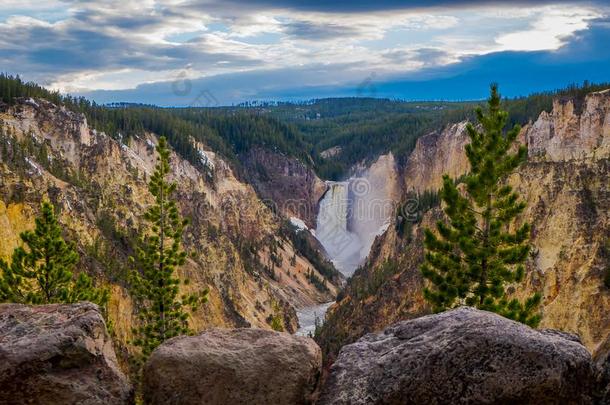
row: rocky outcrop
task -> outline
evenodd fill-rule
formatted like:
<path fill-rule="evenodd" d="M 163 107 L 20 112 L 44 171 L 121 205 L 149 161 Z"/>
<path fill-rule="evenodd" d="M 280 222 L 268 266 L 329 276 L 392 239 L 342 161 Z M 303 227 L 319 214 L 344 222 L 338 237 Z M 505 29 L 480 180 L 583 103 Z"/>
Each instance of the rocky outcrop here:
<path fill-rule="evenodd" d="M 470 404 L 493 403 L 546 404 L 591 404 L 594 390 L 595 376 L 590 354 L 575 336 L 552 330 L 537 330 L 488 312 L 463 307 L 459 309 L 396 324 L 379 333 L 367 335 L 355 343 L 344 347 L 331 369 L 329 378 L 323 389 L 320 404 L 384 404 L 459 403 Z"/>
<path fill-rule="evenodd" d="M 0 404 L 100 404 L 129 404 L 132 397 L 132 389 L 126 377 L 118 368 L 117 361 L 104 321 L 97 307 L 89 303 L 81 303 L 73 305 L 58 305 L 28 306 L 16 304 L 0 304 Z"/>
<path fill-rule="evenodd" d="M 556 100 L 553 112 L 541 114 L 540 119 L 524 128 L 519 139 L 528 143 L 529 159 L 508 180 L 528 204 L 521 219 L 532 224 L 532 252 L 526 264 L 527 268 L 524 284 L 510 288 L 519 299 L 529 296 L 535 291 L 543 295 L 541 328 L 559 329 L 578 334 L 584 344 L 596 358 L 610 351 L 610 313 L 606 310 L 610 305 L 610 289 L 604 285 L 604 277 L 610 265 L 610 154 L 604 149 L 610 141 L 608 113 L 610 109 L 610 92 L 591 93 L 582 100 Z M 412 223 L 408 235 L 400 235 L 392 225 L 375 243 L 366 265 L 351 279 L 338 303 L 330 309 L 319 341 L 324 351 L 336 355 L 341 344 L 353 342 L 365 333 L 378 331 L 395 322 L 428 313 L 429 309 L 421 294 L 423 283 L 419 268 L 423 258 L 422 238 L 423 228 L 433 228 L 435 221 L 443 217 L 438 208 L 425 213 L 420 223 Z M 445 131 L 420 138 L 406 165 L 404 176 L 405 190 L 435 190 L 440 186 L 443 172 L 457 178 L 469 168 L 463 149 L 468 136 L 463 131 L 451 126 Z M 388 260 L 396 264 L 394 272 L 383 273 L 384 263 Z M 552 138 L 547 125 L 549 116 L 553 118 Z M 575 155 L 567 152 L 575 148 L 582 152 Z"/>
<path fill-rule="evenodd" d="M 470 141 L 466 130 L 467 122 L 462 122 L 457 124 L 450 125 L 442 130 L 425 135 L 417 140 L 415 148 L 410 154 L 403 173 L 404 187 L 407 191 L 413 190 L 419 192 L 427 190 L 436 190 L 441 187 L 443 173 L 455 178 L 465 173 L 469 168 L 469 163 L 463 151 L 465 145 Z"/>
<path fill-rule="evenodd" d="M 318 203 L 327 188 L 324 182 L 320 180 L 312 169 L 298 159 L 258 147 L 253 147 L 240 157 L 245 168 L 247 179 L 255 188 L 261 198 L 270 202 L 282 213 L 287 217 L 295 217 L 303 220 L 309 228 L 315 228 L 318 209 Z"/>
<path fill-rule="evenodd" d="M 610 404 L 610 358 L 605 356 L 597 359 L 596 364 L 598 368 L 598 391 L 599 403 L 604 404 Z"/>
<path fill-rule="evenodd" d="M 259 329 L 212 329 L 195 336 L 173 338 L 157 348 L 152 354 L 144 369 L 144 398 L 146 403 L 154 405 L 224 404 L 275 405 L 311 404 L 318 380 L 322 361 L 320 350 L 312 339 Z"/>
<path fill-rule="evenodd" d="M 580 159 L 609 157 L 610 153 L 610 90 L 592 93 L 583 100 L 571 99 L 556 99 L 553 103 L 553 109 L 551 113 L 543 112 L 526 134 L 530 158 L 547 161 L 564 161 Z"/>

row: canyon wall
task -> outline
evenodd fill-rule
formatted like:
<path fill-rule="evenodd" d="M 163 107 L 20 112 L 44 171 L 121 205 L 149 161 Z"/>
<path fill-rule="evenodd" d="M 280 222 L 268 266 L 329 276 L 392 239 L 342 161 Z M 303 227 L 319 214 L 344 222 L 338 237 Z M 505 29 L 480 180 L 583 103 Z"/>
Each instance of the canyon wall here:
<path fill-rule="evenodd" d="M 324 182 L 318 178 L 313 170 L 297 159 L 277 152 L 254 146 L 240 157 L 245 168 L 245 175 L 249 183 L 253 185 L 260 197 L 275 206 L 277 210 L 287 217 L 294 217 L 300 219 L 310 228 L 315 228 L 319 202 L 327 188 Z"/>
<path fill-rule="evenodd" d="M 126 290 L 127 258 L 132 254 L 136 236 L 148 229 L 142 215 L 153 201 L 146 184 L 156 162 L 156 134 L 144 133 L 129 139 L 115 139 L 89 128 L 83 116 L 41 100 L 28 99 L 0 114 L 0 255 L 6 259 L 19 242 L 18 233 L 33 227 L 33 220 L 43 199 L 50 199 L 59 211 L 60 222 L 64 225 L 66 238 L 76 242 L 81 258 L 77 271 L 86 271 L 100 283 L 108 285 L 112 293 L 108 312 L 118 340 L 127 345 L 135 321 L 133 305 Z M 308 271 L 324 279 L 312 263 L 298 252 L 280 227 L 283 222 L 259 198 L 251 186 L 237 180 L 228 164 L 219 156 L 201 145 L 197 145 L 201 161 L 195 166 L 173 152 L 171 156 L 171 179 L 179 184 L 175 195 L 181 211 L 191 221 L 185 232 L 184 241 L 188 256 L 187 263 L 178 270 L 179 276 L 191 280 L 184 292 L 210 288 L 210 300 L 190 318 L 191 325 L 196 331 L 213 326 L 238 327 L 250 326 L 270 328 L 270 319 L 280 316 L 286 331 L 297 330 L 295 308 L 329 301 L 336 295 L 337 287 L 329 280 L 324 291 L 312 284 Z"/>
<path fill-rule="evenodd" d="M 532 253 L 527 262 L 526 278 L 523 284 L 508 287 L 521 299 L 537 291 L 543 295 L 541 327 L 559 329 L 579 334 L 587 348 L 598 356 L 610 350 L 608 339 L 610 335 L 610 289 L 604 285 L 604 277 L 610 266 L 610 91 L 589 94 L 584 100 L 555 100 L 552 113 L 542 113 L 537 121 L 523 129 L 519 139 L 528 145 L 528 160 L 508 180 L 528 203 L 521 220 L 532 224 Z M 419 270 L 423 257 L 423 228 L 431 228 L 443 215 L 439 208 L 433 208 L 408 227 L 408 232 L 402 233 L 396 224 L 375 241 L 366 265 L 355 274 L 337 303 L 329 309 L 326 323 L 318 339 L 328 354 L 334 355 L 342 344 L 354 341 L 363 334 L 381 329 L 395 321 L 417 317 L 430 311 L 421 294 L 424 283 Z M 469 141 L 462 123 L 420 138 L 403 171 L 403 188 L 420 192 L 439 189 L 444 172 L 457 178 L 469 168 L 463 147 Z"/>

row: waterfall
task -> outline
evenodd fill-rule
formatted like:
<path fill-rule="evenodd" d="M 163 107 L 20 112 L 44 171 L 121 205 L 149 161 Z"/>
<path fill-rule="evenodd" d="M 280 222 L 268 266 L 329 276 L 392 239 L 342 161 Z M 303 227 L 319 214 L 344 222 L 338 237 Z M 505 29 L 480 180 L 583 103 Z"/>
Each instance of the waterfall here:
<path fill-rule="evenodd" d="M 350 198 L 349 187 L 350 181 L 342 182 L 327 182 L 329 188 L 320 203 L 316 231 L 316 237 L 323 246 L 337 269 L 347 276 L 350 276 L 360 263 L 361 259 L 361 255 L 362 243 L 359 236 L 348 229 L 349 217 L 351 210 L 352 202 Z"/>
<path fill-rule="evenodd" d="M 395 213 L 396 204 L 399 198 L 399 182 L 392 153 L 382 156 L 371 166 L 358 171 L 358 175 L 341 182 L 327 182 L 328 189 L 320 202 L 315 233 L 316 237 L 325 249 L 336 268 L 347 277 L 351 276 L 358 266 L 362 264 L 368 255 L 376 236 L 380 235 L 388 228 Z M 298 334 L 308 335 L 314 328 L 314 320 L 317 316 L 322 321 L 330 302 L 312 307 L 297 310 L 300 327 Z"/>

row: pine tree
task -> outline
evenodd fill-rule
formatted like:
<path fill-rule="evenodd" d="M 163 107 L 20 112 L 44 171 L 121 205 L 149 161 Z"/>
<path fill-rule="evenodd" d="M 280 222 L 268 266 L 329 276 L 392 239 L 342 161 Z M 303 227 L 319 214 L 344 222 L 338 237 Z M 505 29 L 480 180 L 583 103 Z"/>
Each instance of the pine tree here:
<path fill-rule="evenodd" d="M 79 259 L 79 255 L 75 250 L 74 245 L 66 243 L 61 234 L 61 228 L 54 214 L 54 207 L 48 202 L 43 202 L 40 216 L 35 219 L 35 230 L 23 232 L 20 237 L 26 247 L 18 247 L 13 252 L 10 264 L 4 260 L 0 259 L 0 302 L 12 302 L 30 304 L 71 303 L 82 301 L 91 301 L 103 306 L 108 302 L 108 290 L 94 288 L 91 278 L 84 273 L 80 273 L 76 279 L 72 271 Z"/>
<path fill-rule="evenodd" d="M 476 110 L 480 130 L 469 123 L 467 129 L 471 142 L 465 149 L 471 168 L 459 185 L 445 174 L 443 178 L 443 186 L 440 194 L 448 222 L 438 221 L 436 234 L 429 229 L 425 230 L 425 260 L 421 270 L 423 275 L 430 283 L 430 288 L 424 288 L 424 296 L 436 312 L 464 304 L 497 313 L 535 327 L 540 322 L 540 316 L 535 312 L 541 300 L 540 294 L 535 294 L 523 303 L 507 297 L 505 284 L 521 282 L 524 275 L 524 265 L 529 252 L 530 225 L 525 223 L 517 227 L 515 221 L 525 208 L 525 204 L 506 182 L 506 177 L 526 159 L 527 151 L 524 146 L 516 147 L 515 142 L 520 130 L 518 125 L 508 131 L 504 131 L 509 115 L 500 108 L 501 98 L 494 83 L 488 103 L 489 112 L 485 113 L 480 108 Z"/>
<path fill-rule="evenodd" d="M 151 233 L 143 238 L 132 261 L 138 268 L 131 273 L 131 291 L 139 306 L 139 314 L 140 326 L 134 329 L 135 338 L 134 345 L 141 347 L 144 359 L 162 342 L 174 336 L 192 333 L 188 326 L 188 310 L 193 311 L 207 299 L 207 290 L 199 294 L 184 295 L 179 298 L 179 280 L 174 274 L 176 267 L 184 264 L 187 253 L 181 249 L 181 241 L 184 228 L 188 222 L 180 216 L 176 204 L 172 199 L 172 195 L 176 188 L 176 183 L 168 182 L 167 177 L 170 171 L 169 159 L 170 155 L 166 139 L 161 137 L 156 148 L 159 156 L 157 165 L 149 183 L 149 190 L 155 198 L 155 204 L 145 213 L 145 218 L 151 225 Z"/>

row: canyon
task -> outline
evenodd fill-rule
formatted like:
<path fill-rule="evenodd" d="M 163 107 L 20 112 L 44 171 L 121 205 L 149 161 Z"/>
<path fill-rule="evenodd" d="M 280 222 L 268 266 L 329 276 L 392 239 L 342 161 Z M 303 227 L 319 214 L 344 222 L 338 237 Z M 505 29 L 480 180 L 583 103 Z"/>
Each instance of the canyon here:
<path fill-rule="evenodd" d="M 463 148 L 469 141 L 465 122 L 452 123 L 419 138 L 406 158 L 400 160 L 390 151 L 356 163 L 342 181 L 322 181 L 308 162 L 272 148 L 254 147 L 239 154 L 241 170 L 200 141 L 191 140 L 199 159 L 194 163 L 173 152 L 171 156 L 171 179 L 178 184 L 176 195 L 181 212 L 191 220 L 183 241 L 189 257 L 177 275 L 191 281 L 181 292 L 210 291 L 210 301 L 194 313 L 189 322 L 196 332 L 225 328 L 271 329 L 274 323 L 290 334 L 315 336 L 327 366 L 337 360 L 336 374 L 347 360 L 349 373 L 358 367 L 348 351 L 377 342 L 378 333 L 400 335 L 394 324 L 430 315 L 431 310 L 421 294 L 425 283 L 419 270 L 423 257 L 423 231 L 444 218 L 441 205 L 423 201 L 439 189 L 443 173 L 457 179 L 470 169 Z M 83 115 L 41 99 L 24 98 L 0 112 L 0 256 L 6 259 L 19 243 L 19 233 L 32 227 L 42 199 L 49 199 L 55 205 L 67 239 L 74 241 L 81 258 L 77 271 L 84 271 L 112 292 L 106 314 L 117 351 L 117 362 L 124 368 L 133 349 L 130 342 L 137 309 L 129 296 L 126 275 L 137 236 L 147 229 L 141 215 L 152 201 L 146 185 L 156 161 L 154 148 L 159 135 L 146 130 L 138 135 L 113 137 L 91 128 Z M 566 333 L 578 334 L 578 352 L 585 358 L 590 352 L 600 368 L 610 352 L 610 316 L 605 309 L 610 303 L 610 197 L 610 91 L 600 91 L 578 98 L 556 98 L 551 109 L 523 127 L 518 141 L 528 147 L 528 160 L 506 180 L 528 203 L 521 219 L 532 224 L 531 247 L 524 283 L 509 286 L 509 293 L 520 299 L 539 291 L 542 295 L 540 328 L 561 330 L 561 341 L 576 341 Z M 309 392 L 315 390 L 317 375 L 297 384 Z M 254 332 L 243 339 L 267 339 L 268 334 Z M 320 355 L 310 352 L 316 366 L 306 373 L 314 376 Z M 344 397 L 336 391 L 324 393 L 324 398 Z M 360 344 L 346 350 L 342 361 L 339 352 L 353 342 Z M 555 334 L 535 337 L 554 341 Z M 304 337 L 293 337 L 297 348 Z M 344 387 L 349 376 L 336 386 Z"/>
<path fill-rule="evenodd" d="M 528 146 L 528 160 L 507 180 L 521 195 L 528 205 L 521 221 L 531 222 L 533 250 L 528 260 L 524 284 L 511 286 L 509 291 L 516 297 L 523 298 L 537 291 L 543 295 L 541 328 L 552 328 L 578 334 L 595 358 L 604 358 L 610 348 L 610 315 L 606 309 L 610 303 L 610 291 L 604 282 L 610 263 L 610 90 L 588 94 L 583 100 L 561 98 L 554 100 L 552 111 L 542 113 L 539 118 L 522 129 L 519 141 Z M 356 271 L 336 304 L 329 308 L 324 326 L 317 340 L 331 359 L 338 353 L 339 348 L 368 333 L 378 331 L 399 320 L 416 318 L 431 312 L 422 295 L 424 282 L 419 269 L 423 256 L 423 228 L 434 228 L 434 223 L 444 217 L 439 207 L 427 210 L 402 233 L 398 215 L 387 231 L 376 239 L 364 266 Z M 464 123 L 458 123 L 420 138 L 400 173 L 402 194 L 438 190 L 444 173 L 457 178 L 469 169 L 463 146 L 469 142 Z"/>
<path fill-rule="evenodd" d="M 7 259 L 18 244 L 20 232 L 32 228 L 42 199 L 48 199 L 55 205 L 68 239 L 74 241 L 81 258 L 77 271 L 86 271 L 99 283 L 108 287 L 111 292 L 108 314 L 117 341 L 127 353 L 131 350 L 131 330 L 136 321 L 134 305 L 127 291 L 126 276 L 130 270 L 128 256 L 132 254 L 137 235 L 144 230 L 143 212 L 153 199 L 147 190 L 147 181 L 156 162 L 155 146 L 158 135 L 147 132 L 135 137 L 116 139 L 90 128 L 84 116 L 41 99 L 24 99 L 0 114 L 0 146 L 3 152 L 0 164 L 0 256 Z M 178 272 L 179 277 L 191 281 L 182 292 L 210 289 L 209 301 L 190 318 L 191 327 L 198 331 L 210 326 L 270 328 L 271 319 L 278 317 L 284 331 L 295 332 L 298 326 L 295 308 L 311 306 L 333 300 L 338 290 L 340 277 L 327 279 L 295 246 L 289 236 L 293 231 L 259 197 L 251 185 L 237 178 L 232 168 L 219 155 L 195 142 L 200 160 L 197 167 L 174 152 L 171 157 L 171 180 L 178 184 L 176 195 L 181 212 L 190 219 L 184 240 L 188 256 L 186 264 Z M 310 280 L 311 275 L 325 281 L 325 290 L 314 286 Z"/>

